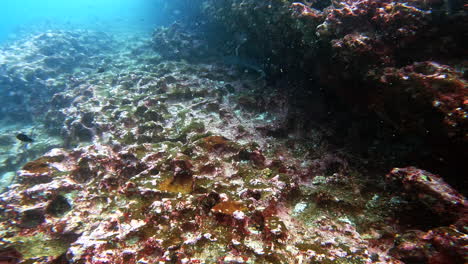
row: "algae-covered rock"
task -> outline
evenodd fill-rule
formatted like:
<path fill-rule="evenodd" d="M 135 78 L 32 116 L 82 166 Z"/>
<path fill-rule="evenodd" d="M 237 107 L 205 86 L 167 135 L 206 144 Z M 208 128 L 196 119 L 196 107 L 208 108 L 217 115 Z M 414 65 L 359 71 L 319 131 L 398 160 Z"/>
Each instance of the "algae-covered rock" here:
<path fill-rule="evenodd" d="M 458 73 L 456 58 L 443 66 L 427 61 L 424 36 L 433 37 L 431 9 L 435 3 L 416 1 L 311 1 L 302 3 L 290 1 L 205 1 L 199 6 L 200 1 L 176 2 L 182 6 L 198 6 L 209 18 L 209 23 L 220 23 L 223 32 L 217 39 L 223 46 L 215 50 L 209 33 L 193 32 L 191 26 L 178 24 L 156 29 L 152 37 L 98 37 L 92 33 L 50 32 L 31 39 L 38 59 L 28 53 L 29 67 L 23 67 L 19 54 L 8 59 L 8 66 L 0 66 L 0 82 L 9 93 L 22 84 L 32 94 L 43 91 L 41 98 L 25 97 L 25 105 L 38 100 L 50 125 L 39 129 L 36 145 L 23 145 L 7 136 L 0 137 L 0 148 L 27 151 L 30 146 L 39 157 L 0 154 L 2 165 L 23 165 L 12 183 L 0 197 L 0 258 L 13 255 L 25 263 L 391 263 L 462 263 L 466 241 L 465 198 L 439 176 L 412 167 L 392 170 L 387 177 L 391 182 L 383 181 L 388 165 L 395 160 L 375 148 L 375 157 L 353 152 L 342 141 L 354 141 L 340 134 L 350 130 L 361 137 L 362 130 L 345 127 L 355 121 L 345 113 L 377 112 L 387 122 L 394 120 L 398 131 L 420 119 L 422 112 L 412 111 L 413 102 L 430 102 L 444 125 L 441 131 L 462 139 L 464 75 Z M 42 156 L 50 144 L 43 130 L 63 136 L 67 150 L 55 149 Z M 405 97 L 403 91 L 415 96 L 400 108 L 388 103 L 389 97 L 398 101 Z M 1 111 L 18 113 L 18 106 L 9 103 Z M 18 102 L 18 96 L 11 92 L 7 98 Z M 415 57 L 407 49 L 418 46 Z M 443 24 L 435 32 L 441 32 L 448 27 Z M 446 39 L 447 43 L 459 43 L 456 39 Z M 412 219 L 410 212 L 422 214 Z M 331 103 L 342 100 L 338 108 Z M 418 121 L 415 127 L 424 128 Z"/>

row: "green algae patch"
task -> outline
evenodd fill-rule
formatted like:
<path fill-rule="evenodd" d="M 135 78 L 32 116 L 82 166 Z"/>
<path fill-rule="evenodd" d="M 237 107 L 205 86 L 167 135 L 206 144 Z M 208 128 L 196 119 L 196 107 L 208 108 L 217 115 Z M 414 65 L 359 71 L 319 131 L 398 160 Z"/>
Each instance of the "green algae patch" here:
<path fill-rule="evenodd" d="M 190 138 L 191 142 L 194 142 L 206 137 L 213 136 L 213 133 L 208 131 L 209 132 L 201 133 L 196 133 L 192 136 Z"/>
<path fill-rule="evenodd" d="M 146 154 L 150 152 L 145 146 L 141 145 L 138 145 L 130 149 L 130 151 L 135 154 L 135 156 L 139 159 L 140 159 L 144 158 Z"/>
<path fill-rule="evenodd" d="M 58 239 L 54 239 L 42 233 L 38 233 L 33 236 L 24 237 L 20 236 L 14 237 L 9 240 L 12 242 L 14 248 L 16 249 L 23 255 L 24 259 L 52 256 L 50 257 L 57 257 L 63 254 L 67 251 L 69 247 L 69 243 L 65 241 Z"/>
<path fill-rule="evenodd" d="M 121 143 L 130 145 L 134 143 L 135 141 L 136 143 L 136 138 L 134 134 L 132 132 L 128 131 L 129 132 L 124 133 L 119 142 Z"/>
<path fill-rule="evenodd" d="M 194 121 L 185 126 L 180 130 L 180 134 L 183 135 L 185 135 L 191 133 L 191 132 L 202 133 L 205 131 L 205 127 L 204 123 Z"/>

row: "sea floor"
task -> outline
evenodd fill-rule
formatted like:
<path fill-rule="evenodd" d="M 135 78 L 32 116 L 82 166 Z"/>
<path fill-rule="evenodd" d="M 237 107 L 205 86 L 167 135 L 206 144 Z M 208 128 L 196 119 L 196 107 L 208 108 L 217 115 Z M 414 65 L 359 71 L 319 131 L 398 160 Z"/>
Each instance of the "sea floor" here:
<path fill-rule="evenodd" d="M 0 213 L 0 251 L 5 256 L 20 256 L 23 263 L 403 263 L 401 259 L 413 260 L 433 249 L 428 247 L 441 232 L 461 246 L 467 237 L 453 225 L 457 219 L 447 219 L 422 201 L 393 188 L 389 171 L 368 169 L 368 161 L 353 155 L 327 141 L 327 128 L 319 125 L 306 131 L 285 130 L 287 103 L 280 90 L 269 86 L 258 72 L 216 61 L 200 63 L 169 60 L 160 56 L 147 36 L 102 36 L 95 32 L 51 31 L 24 39 L 4 48 L 0 54 L 10 63 L 3 66 L 9 77 L 2 82 L 13 90 L 15 84 L 24 84 L 24 104 L 29 104 L 27 112 L 35 115 L 34 123 L 1 125 L 0 149 L 1 176 Z M 14 138 L 18 130 L 34 137 L 35 143 L 24 144 Z M 22 111 L 23 104 L 8 105 L 10 111 Z M 438 177 L 427 173 L 422 178 L 429 181 Z M 454 189 L 443 189 L 457 198 Z"/>

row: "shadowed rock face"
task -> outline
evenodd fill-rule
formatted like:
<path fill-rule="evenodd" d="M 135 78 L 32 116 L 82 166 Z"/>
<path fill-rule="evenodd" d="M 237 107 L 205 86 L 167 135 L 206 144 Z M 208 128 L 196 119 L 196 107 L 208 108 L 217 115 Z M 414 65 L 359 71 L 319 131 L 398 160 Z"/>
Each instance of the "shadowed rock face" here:
<path fill-rule="evenodd" d="M 267 79 L 284 89 L 291 102 L 313 102 L 318 90 L 323 97 L 321 101 L 326 105 L 324 122 L 335 127 L 337 143 L 350 147 L 352 151 L 368 157 L 377 155 L 368 150 L 375 149 L 379 152 L 400 153 L 385 155 L 389 167 L 399 163 L 419 164 L 442 174 L 453 184 L 467 186 L 466 180 L 459 177 L 457 171 L 466 171 L 466 150 L 467 110 L 468 89 L 463 58 L 465 57 L 463 36 L 468 25 L 467 14 L 461 10 L 460 1 L 332 1 L 305 1 L 301 2 L 285 1 L 265 1 L 249 2 L 232 0 L 221 3 L 211 0 L 204 11 L 215 21 L 222 24 L 235 36 L 236 32 L 246 32 L 246 41 L 239 50 L 239 54 L 256 59 L 266 66 Z M 304 123 L 318 121 L 308 114 L 313 110 L 311 103 L 290 105 L 291 119 L 302 119 Z M 413 145 L 405 153 L 401 152 L 405 145 Z M 390 161 L 396 155 L 402 159 Z"/>
<path fill-rule="evenodd" d="M 59 195 L 49 203 L 46 209 L 46 213 L 47 213 L 55 217 L 60 217 L 72 209 L 72 207 L 66 198 L 60 195 Z"/>

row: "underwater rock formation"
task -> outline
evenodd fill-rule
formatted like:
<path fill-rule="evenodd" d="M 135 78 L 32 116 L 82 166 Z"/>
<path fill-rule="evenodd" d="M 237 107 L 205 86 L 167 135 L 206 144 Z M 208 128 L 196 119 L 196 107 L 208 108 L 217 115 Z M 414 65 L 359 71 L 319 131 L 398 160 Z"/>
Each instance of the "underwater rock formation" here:
<path fill-rule="evenodd" d="M 384 68 L 381 74 L 374 73 L 376 81 L 380 82 L 378 95 L 373 98 L 375 112 L 383 113 L 404 131 L 416 131 L 420 134 L 429 133 L 434 134 L 438 138 L 446 137 L 456 142 L 466 144 L 468 137 L 466 133 L 468 120 L 468 110 L 467 106 L 468 92 L 467 82 L 462 78 L 461 73 L 449 66 L 431 62 L 417 62 L 400 69 L 390 67 Z M 398 108 L 392 106 L 398 104 Z"/>
<path fill-rule="evenodd" d="M 19 40 L 0 50 L 0 96 L 2 100 L 0 107 L 1 136 L 0 143 L 0 190 L 7 186 L 14 177 L 14 171 L 18 170 L 27 160 L 34 159 L 55 147 L 62 146 L 63 142 L 58 132 L 63 124 L 47 118 L 45 114 L 51 109 L 51 104 L 62 108 L 69 102 L 50 99 L 58 92 L 72 88 L 80 84 L 88 75 L 95 74 L 99 68 L 109 62 L 108 51 L 115 49 L 115 40 L 105 33 L 83 30 L 66 31 L 62 30 L 52 30 L 41 33 L 32 34 L 27 38 Z M 34 137 L 34 142 L 21 142 L 14 137 L 21 132 Z M 47 131 L 56 131 L 51 136 Z"/>
<path fill-rule="evenodd" d="M 93 144 L 69 150 L 54 149 L 39 159 L 26 163 L 18 173 L 17 182 L 0 196 L 2 249 L 14 249 L 27 261 L 39 263 L 69 262 L 74 263 L 141 263 L 154 261 L 184 263 L 216 262 L 243 263 L 276 263 L 305 262 L 402 263 L 397 259 L 411 259 L 407 243 L 435 245 L 439 250 L 429 252 L 423 251 L 421 259 L 447 257 L 446 250 L 462 250 L 445 241 L 461 245 L 463 241 L 455 234 L 440 233 L 447 227 L 433 228 L 424 236 L 413 236 L 400 230 L 403 226 L 387 223 L 399 220 L 400 204 L 412 205 L 413 201 L 398 194 L 389 194 L 365 187 L 371 184 L 360 174 L 358 165 L 350 161 L 346 154 L 338 154 L 324 144 L 320 130 L 315 138 L 305 139 L 267 137 L 268 131 L 284 126 L 283 112 L 273 100 L 278 100 L 256 76 L 226 66 L 169 61 L 161 61 L 151 67 L 141 63 L 158 57 L 150 52 L 114 61 L 127 65 L 102 74 L 89 76 L 77 85 L 52 97 L 54 101 L 47 116 L 57 122 L 72 145 L 86 141 Z M 426 199 L 450 205 L 453 199 L 435 194 Z M 394 170 L 395 180 L 404 180 L 404 170 Z M 92 137 L 82 136 L 79 126 L 92 132 Z M 423 172 L 435 182 L 440 181 L 436 176 Z M 258 104 L 245 104 L 252 99 Z"/>
<path fill-rule="evenodd" d="M 213 47 L 209 45 L 209 44 L 204 36 L 184 28 L 184 26 L 178 23 L 174 23 L 168 27 L 160 27 L 154 30 L 152 41 L 155 50 L 160 53 L 163 58 L 171 60 L 177 60 L 184 59 L 190 61 L 198 61 L 205 60 L 209 57 L 215 55 Z"/>
<path fill-rule="evenodd" d="M 464 220 L 468 204 L 465 197 L 460 194 L 446 183 L 440 177 L 429 172 L 412 167 L 406 168 L 394 168 L 386 177 L 391 181 L 395 181 L 402 185 L 402 189 L 419 200 L 432 211 L 442 217 L 455 222 L 459 219 Z"/>
<path fill-rule="evenodd" d="M 209 0 L 203 9 L 211 18 L 225 25 L 233 39 L 217 52 L 241 58 L 255 54 L 263 68 L 226 62 L 226 56 L 215 57 L 199 36 L 177 26 L 157 29 L 151 37 L 103 37 L 108 52 L 97 52 L 104 46 L 100 41 L 80 41 L 97 33 L 80 33 L 76 40 L 73 31 L 54 32 L 40 44 L 47 54 L 35 49 L 30 53 L 41 58 L 31 64 L 48 70 L 53 64 L 42 64 L 63 40 L 79 50 L 103 54 L 72 65 L 74 70 L 62 67 L 47 78 L 67 81 L 61 89 L 53 89 L 42 98 L 44 109 L 39 116 L 48 121 L 44 131 L 64 137 L 63 148 L 54 148 L 41 157 L 25 162 L 6 192 L 0 194 L 0 257 L 12 256 L 26 263 L 393 263 L 466 263 L 466 198 L 444 181 L 443 177 L 415 167 L 398 168 L 391 158 L 376 150 L 382 157 L 363 157 L 329 140 L 336 132 L 334 127 L 318 121 L 311 127 L 299 122 L 301 118 L 316 118 L 326 113 L 325 96 L 307 101 L 317 93 L 306 94 L 306 89 L 318 89 L 318 83 L 357 111 L 373 112 L 402 131 L 419 135 L 429 129 L 435 134 L 431 139 L 459 143 L 462 149 L 466 144 L 466 76 L 458 69 L 462 61 L 451 53 L 440 51 L 438 63 L 426 57 L 437 47 L 429 47 L 424 40 L 444 31 L 447 26 L 430 32 L 435 15 L 429 11 L 438 1 L 315 1 L 306 2 L 273 1 Z M 299 112 L 298 94 L 317 111 Z M 449 13 L 437 12 L 437 19 L 454 19 L 456 8 L 451 5 Z M 445 40 L 457 54 L 458 38 Z M 20 72 L 26 71 L 21 59 L 15 64 Z M 60 58 L 80 57 L 77 50 Z M 409 47 L 425 47 L 412 54 Z M 21 113 L 20 106 L 7 110 Z M 443 10 L 445 3 L 439 3 L 436 10 Z M 313 82 L 304 81 L 312 77 L 318 79 Z M 197 58 L 211 57 L 203 62 Z"/>
<path fill-rule="evenodd" d="M 453 183 L 466 185 L 466 181 L 456 176 L 458 170 L 468 170 L 463 161 L 468 158 L 466 150 L 467 113 L 466 52 L 464 44 L 468 26 L 468 15 L 458 1 L 394 1 L 390 0 L 372 1 L 351 0 L 341 1 L 244 1 L 240 0 L 214 1 L 207 0 L 204 10 L 212 20 L 222 24 L 231 35 L 242 32 L 246 41 L 238 48 L 239 52 L 255 58 L 263 63 L 269 82 L 281 87 L 291 102 L 306 101 L 301 104 L 291 105 L 290 119 L 308 120 L 306 113 L 312 111 L 310 106 L 318 94 L 325 94 L 325 105 L 344 105 L 339 107 L 330 107 L 324 112 L 332 113 L 349 112 L 328 117 L 345 120 L 334 125 L 337 131 L 344 131 L 338 136 L 347 139 L 341 144 L 358 140 L 369 149 L 378 149 L 382 152 L 392 152 L 390 145 L 406 145 L 410 144 L 422 146 L 403 156 L 401 162 L 416 162 L 447 175 Z M 376 145 L 372 142 L 385 142 L 392 138 L 397 142 Z M 357 138 L 358 133 L 369 139 L 369 144 Z M 429 152 L 435 153 L 431 155 L 422 154 Z M 374 154 L 364 153 L 366 157 Z"/>
<path fill-rule="evenodd" d="M 55 93 L 69 87 L 69 83 L 77 81 L 79 74 L 73 74 L 74 70 L 79 67 L 82 76 L 96 69 L 105 63 L 104 58 L 107 51 L 112 48 L 113 42 L 112 38 L 104 33 L 91 32 L 79 31 L 51 31 L 31 36 L 27 41 L 19 41 L 0 51 L 0 84 L 2 88 L 0 94 L 5 103 L 0 108 L 0 113 L 3 118 L 9 120 L 23 120 L 27 122 L 36 117 L 47 110 L 49 98 Z"/>

